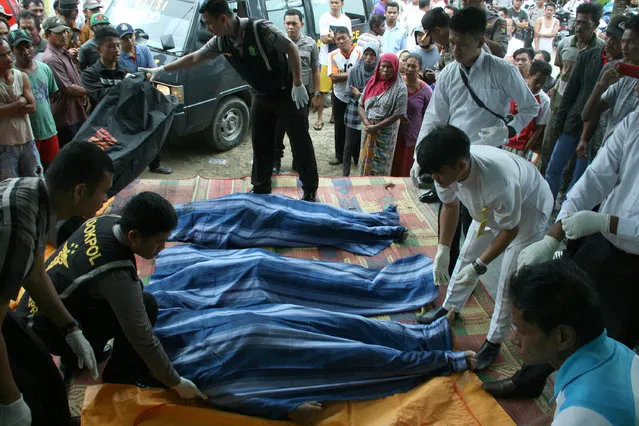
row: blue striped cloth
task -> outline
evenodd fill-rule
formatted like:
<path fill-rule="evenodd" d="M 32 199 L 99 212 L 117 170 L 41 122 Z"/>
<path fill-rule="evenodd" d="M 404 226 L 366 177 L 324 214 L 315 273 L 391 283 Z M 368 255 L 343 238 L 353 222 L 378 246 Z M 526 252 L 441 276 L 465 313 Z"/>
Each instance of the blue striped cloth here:
<path fill-rule="evenodd" d="M 467 370 L 463 352 L 453 352 L 453 339 L 445 317 L 430 325 L 408 325 L 390 321 L 379 321 L 357 316 L 291 305 L 262 305 L 244 309 L 207 309 L 195 310 L 183 307 L 189 305 L 192 295 L 187 291 L 173 292 L 174 308 L 168 308 L 162 302 L 155 330 L 179 374 L 192 380 L 208 396 L 211 403 L 220 408 L 249 415 L 278 419 L 305 402 L 367 399 L 378 398 L 409 390 L 432 377 Z"/>
<path fill-rule="evenodd" d="M 225 250 L 206 249 L 198 246 L 184 244 L 168 248 L 156 258 L 155 271 L 146 290 L 153 294 L 163 306 L 178 306 L 194 310 L 214 308 L 243 307 L 268 303 L 287 303 L 360 315 L 375 315 L 395 313 L 419 308 L 434 301 L 438 295 L 438 288 L 434 285 L 432 277 L 432 261 L 424 255 L 415 255 L 399 259 L 381 270 L 365 268 L 359 265 L 292 258 L 259 249 Z M 176 293 L 182 295 L 177 300 L 172 296 Z"/>
<path fill-rule="evenodd" d="M 259 247 L 296 247 L 329 246 L 345 250 L 357 254 L 370 256 L 375 255 L 395 241 L 403 240 L 406 229 L 400 225 L 399 215 L 394 205 L 382 212 L 374 213 L 355 212 L 320 203 L 305 202 L 280 195 L 262 195 L 239 193 L 210 200 L 187 203 L 176 206 L 178 217 L 178 225 L 171 237 L 172 241 L 188 242 L 203 245 L 210 248 L 227 249 Z"/>

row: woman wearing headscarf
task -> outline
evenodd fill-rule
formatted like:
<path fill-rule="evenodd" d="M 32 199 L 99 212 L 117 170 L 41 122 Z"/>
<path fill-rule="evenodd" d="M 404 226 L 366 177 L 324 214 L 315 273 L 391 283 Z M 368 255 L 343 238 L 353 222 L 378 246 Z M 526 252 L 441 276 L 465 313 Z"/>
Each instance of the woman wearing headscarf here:
<path fill-rule="evenodd" d="M 372 42 L 364 45 L 364 49 L 362 57 L 350 71 L 348 77 L 347 84 L 350 89 L 349 94 L 349 100 L 345 116 L 346 134 L 343 161 L 343 176 L 350 176 L 351 156 L 357 166 L 360 153 L 362 123 L 358 111 L 358 106 L 361 95 L 368 81 L 374 74 L 379 58 L 379 45 Z"/>
<path fill-rule="evenodd" d="M 409 177 L 411 168 L 414 161 L 414 152 L 418 135 L 420 131 L 425 111 L 428 105 L 432 95 L 432 91 L 429 85 L 419 78 L 422 67 L 422 57 L 416 54 L 410 54 L 406 63 L 406 71 L 405 82 L 407 89 L 408 97 L 406 119 L 402 119 L 399 128 L 399 133 L 394 155 L 391 176 L 398 177 Z"/>
<path fill-rule="evenodd" d="M 399 119 L 406 114 L 407 106 L 407 91 L 405 83 L 399 74 L 399 59 L 395 54 L 385 53 L 381 57 L 373 76 L 367 83 L 360 100 L 358 110 L 363 126 L 362 144 L 360 153 L 359 166 L 360 176 L 389 176 L 391 171 L 399 126 Z"/>

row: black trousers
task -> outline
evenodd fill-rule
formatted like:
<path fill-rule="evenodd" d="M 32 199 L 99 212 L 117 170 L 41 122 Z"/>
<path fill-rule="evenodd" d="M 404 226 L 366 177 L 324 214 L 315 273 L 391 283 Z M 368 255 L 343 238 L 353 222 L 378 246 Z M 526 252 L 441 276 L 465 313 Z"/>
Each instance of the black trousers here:
<path fill-rule="evenodd" d="M 148 368 L 145 363 L 128 341 L 111 307 L 106 301 L 95 299 L 96 303 L 87 309 L 86 313 L 76 317 L 81 326 L 84 335 L 91 345 L 96 354 L 101 353 L 108 340 L 114 338 L 112 354 L 102 374 L 102 380 L 106 383 L 113 383 L 134 384 L 139 381 L 145 381 L 149 377 Z M 64 363 L 77 363 L 77 358 L 71 350 L 57 327 L 43 314 L 37 313 L 34 318 L 33 330 L 45 343 L 51 352 L 62 357 Z M 148 293 L 143 293 L 144 305 L 151 324 L 155 324 L 158 313 L 158 305 L 154 297 Z"/>
<path fill-rule="evenodd" d="M 334 127 L 335 147 L 335 159 L 341 161 L 343 160 L 346 134 L 346 126 L 344 120 L 348 103 L 342 101 L 335 96 L 333 98 Z"/>
<path fill-rule="evenodd" d="M 460 204 L 460 216 L 450 249 L 450 253 L 449 274 L 453 275 L 452 273 L 459 257 L 460 251 L 460 246 L 462 231 L 465 236 L 472 222 L 472 218 L 469 213 L 469 212 L 464 206 Z M 440 202 L 438 213 L 438 237 L 440 236 L 439 231 L 440 227 L 441 215 L 443 204 L 444 203 Z"/>
<path fill-rule="evenodd" d="M 68 426 L 71 418 L 68 403 L 68 399 L 65 386 L 59 371 L 52 359 L 48 349 L 40 339 L 27 327 L 26 323 L 13 312 L 9 310 L 2 325 L 2 333 L 6 343 L 11 371 L 17 385 L 31 411 L 33 426 Z"/>
<path fill-rule="evenodd" d="M 150 170 L 154 170 L 160 167 L 161 165 L 161 158 L 159 153 L 149 164 L 149 168 Z"/>
<path fill-rule="evenodd" d="M 285 148 L 284 143 L 284 137 L 286 130 L 281 120 L 277 120 L 277 127 L 275 137 L 275 151 L 274 162 L 276 162 L 283 157 Z M 309 122 L 308 120 L 311 103 L 313 98 L 313 94 L 309 94 L 309 102 L 305 108 L 306 110 L 305 118 L 307 127 L 309 127 Z M 295 158 L 293 156 L 293 162 L 295 162 Z M 289 140 L 291 139 L 289 134 Z"/>
<path fill-rule="evenodd" d="M 77 133 L 84 123 L 85 122 L 81 122 L 73 125 L 61 128 L 58 129 L 58 135 L 57 133 L 59 144 L 60 149 L 69 142 L 71 142 Z"/>
<path fill-rule="evenodd" d="M 255 96 L 251 110 L 253 157 L 252 182 L 254 193 L 270 193 L 275 146 L 275 138 L 279 121 L 289 136 L 293 154 L 304 192 L 316 192 L 319 181 L 316 160 L 313 146 L 309 131 L 307 108 L 298 109 L 292 100 L 288 96 L 276 99 L 269 99 Z"/>
<path fill-rule="evenodd" d="M 356 129 L 346 126 L 346 132 L 344 149 L 343 154 L 343 176 L 349 176 L 351 167 L 351 157 L 357 167 L 359 159 L 361 144 L 361 130 Z"/>
<path fill-rule="evenodd" d="M 568 243 L 566 251 L 566 258 L 571 260 L 585 271 L 590 278 L 602 301 L 604 320 L 608 335 L 632 349 L 639 343 L 639 317 L 637 313 L 639 309 L 639 256 L 621 251 L 611 244 L 602 234 L 598 233 Z M 552 373 L 553 369 L 550 365 L 525 365 L 513 378 L 516 384 L 522 386 L 543 386 L 548 376 Z"/>

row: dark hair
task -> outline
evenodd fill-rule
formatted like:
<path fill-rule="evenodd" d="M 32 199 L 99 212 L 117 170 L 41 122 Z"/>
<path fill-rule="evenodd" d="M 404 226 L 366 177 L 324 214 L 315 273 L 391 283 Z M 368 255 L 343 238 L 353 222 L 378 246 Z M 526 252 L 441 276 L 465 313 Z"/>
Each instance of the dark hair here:
<path fill-rule="evenodd" d="M 11 30 L 11 27 L 7 19 L 1 16 L 0 17 L 0 23 L 4 23 L 7 27 L 7 29 Z"/>
<path fill-rule="evenodd" d="M 200 14 L 207 13 L 215 19 L 221 15 L 226 15 L 232 18 L 233 14 L 226 0 L 206 0 L 199 9 L 198 11 Z"/>
<path fill-rule="evenodd" d="M 430 6 L 431 1 L 429 0 L 419 0 L 419 9 L 423 9 L 425 7 Z"/>
<path fill-rule="evenodd" d="M 59 10 L 59 0 L 54 0 L 53 4 L 52 5 L 53 10 L 56 12 L 60 11 Z"/>
<path fill-rule="evenodd" d="M 422 171 L 430 174 L 439 172 L 445 166 L 454 167 L 458 161 L 470 158 L 470 141 L 467 135 L 460 129 L 454 126 L 448 124 L 437 126 L 426 136 L 421 140 L 416 157 L 418 163 Z"/>
<path fill-rule="evenodd" d="M 552 73 L 552 66 L 548 62 L 540 60 L 534 60 L 531 65 L 529 71 L 529 76 L 532 76 L 538 73 L 540 73 L 548 78 Z"/>
<path fill-rule="evenodd" d="M 419 64 L 420 68 L 420 72 L 421 72 L 421 68 L 423 64 L 423 61 L 421 56 L 415 53 L 410 53 L 406 60 L 411 59 L 411 58 L 417 60 Z"/>
<path fill-rule="evenodd" d="M 373 26 L 376 26 L 383 25 L 386 19 L 384 15 L 380 14 L 372 14 L 369 19 L 368 26 L 369 24 L 369 29 L 372 30 Z"/>
<path fill-rule="evenodd" d="M 77 10 L 61 10 L 60 11 L 59 6 L 57 12 L 61 15 L 66 18 L 71 18 L 74 12 L 77 12 Z"/>
<path fill-rule="evenodd" d="M 578 14 L 589 14 L 593 22 L 597 25 L 602 16 L 603 12 L 602 5 L 597 2 L 586 2 L 588 3 L 583 3 L 578 6 L 576 12 Z"/>
<path fill-rule="evenodd" d="M 37 15 L 36 15 L 32 12 L 28 10 L 22 10 L 16 17 L 16 24 L 17 22 L 19 27 L 19 24 L 20 20 L 33 20 L 34 22 L 35 28 L 39 30 L 41 28 L 41 24 L 40 20 Z"/>
<path fill-rule="evenodd" d="M 627 30 L 631 30 L 637 35 L 639 35 L 639 15 L 634 15 L 630 17 L 624 22 L 624 29 Z"/>
<path fill-rule="evenodd" d="M 520 311 L 527 322 L 535 325 L 547 334 L 555 327 L 562 324 L 570 326 L 574 328 L 578 338 L 578 343 L 581 347 L 599 336 L 604 330 L 604 322 L 601 303 L 598 295 L 592 286 L 589 278 L 585 272 L 572 262 L 563 260 L 546 262 L 539 264 L 525 266 L 510 277 L 510 295 L 514 307 Z"/>
<path fill-rule="evenodd" d="M 548 51 L 544 50 L 540 50 L 534 53 L 536 54 L 540 54 L 544 57 L 544 61 L 550 63 L 551 59 L 551 55 Z"/>
<path fill-rule="evenodd" d="M 448 9 L 453 11 L 453 16 L 457 14 L 459 11 L 459 9 L 451 4 L 447 4 L 444 8 L 445 9 L 443 10 Z"/>
<path fill-rule="evenodd" d="M 23 0 L 21 4 L 22 4 L 22 8 L 26 10 L 27 9 L 28 9 L 31 4 L 36 4 L 36 5 L 40 4 L 44 6 L 44 4 L 42 0 Z"/>
<path fill-rule="evenodd" d="M 399 8 L 400 8 L 398 3 L 394 1 L 392 1 L 388 3 L 386 7 L 386 11 L 389 7 L 394 7 L 398 9 L 399 12 Z"/>
<path fill-rule="evenodd" d="M 504 7 L 500 7 L 499 9 L 498 7 L 498 12 L 502 11 L 503 12 L 508 16 L 508 8 Z"/>
<path fill-rule="evenodd" d="M 432 9 L 424 14 L 421 20 L 422 26 L 426 31 L 432 32 L 436 27 L 445 28 L 449 27 L 451 18 L 445 11 L 442 7 L 438 7 L 433 9 Z"/>
<path fill-rule="evenodd" d="M 450 25 L 450 30 L 454 31 L 461 34 L 470 35 L 477 37 L 480 37 L 484 35 L 486 30 L 487 21 L 486 12 L 476 7 L 469 7 L 464 9 L 463 9 L 451 18 Z"/>
<path fill-rule="evenodd" d="M 86 184 L 90 191 L 94 191 L 98 184 L 103 178 L 105 173 L 114 173 L 114 166 L 110 157 L 101 149 L 97 145 L 87 142 L 69 142 L 59 152 L 49 166 L 46 172 L 45 177 L 47 184 L 52 191 L 70 191 L 77 185 L 82 183 Z"/>
<path fill-rule="evenodd" d="M 544 4 L 544 10 L 547 7 L 551 6 L 555 9 L 557 8 L 556 4 L 553 2 L 548 2 Z"/>
<path fill-rule="evenodd" d="M 302 12 L 297 9 L 289 9 L 285 12 L 284 16 L 297 16 L 302 23 L 304 22 L 304 18 Z"/>
<path fill-rule="evenodd" d="M 177 225 L 178 220 L 176 212 L 170 202 L 157 193 L 148 191 L 135 194 L 126 204 L 121 214 L 120 227 L 124 233 L 134 230 L 146 237 L 156 235 L 160 233 L 172 231 Z"/>
<path fill-rule="evenodd" d="M 531 61 L 534 60 L 534 56 L 535 56 L 534 50 L 533 50 L 529 48 L 519 48 L 521 49 L 517 49 L 512 55 L 513 59 L 522 54 L 527 54 L 529 58 Z"/>
<path fill-rule="evenodd" d="M 344 26 L 337 26 L 333 28 L 333 32 L 335 35 L 340 34 L 345 34 L 350 37 L 350 32 L 348 28 Z"/>
<path fill-rule="evenodd" d="M 120 39 L 119 35 L 117 31 L 113 26 L 106 24 L 106 25 L 95 28 L 94 35 L 96 45 L 100 46 L 109 38 L 115 38 Z"/>

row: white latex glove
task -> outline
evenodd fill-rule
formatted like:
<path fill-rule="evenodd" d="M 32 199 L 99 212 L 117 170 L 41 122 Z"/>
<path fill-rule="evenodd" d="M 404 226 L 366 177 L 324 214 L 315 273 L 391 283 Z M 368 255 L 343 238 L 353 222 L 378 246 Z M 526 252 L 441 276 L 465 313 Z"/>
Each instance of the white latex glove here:
<path fill-rule="evenodd" d="M 508 128 L 505 126 L 495 126 L 481 129 L 478 135 L 484 140 L 486 144 L 493 146 L 498 146 L 503 145 L 508 136 Z"/>
<path fill-rule="evenodd" d="M 523 249 L 518 256 L 518 269 L 522 268 L 523 266 L 540 263 L 551 260 L 554 254 L 557 250 L 559 248 L 560 242 L 550 236 L 546 235 L 542 240 L 534 243 Z"/>
<path fill-rule="evenodd" d="M 193 382 L 183 377 L 180 377 L 180 383 L 171 388 L 178 393 L 181 398 L 186 399 L 193 399 L 197 397 L 206 400 L 208 399 L 207 395 L 201 392 Z"/>
<path fill-rule="evenodd" d="M 309 96 L 305 86 L 301 82 L 299 86 L 293 85 L 292 89 L 291 94 L 292 99 L 296 105 L 299 110 L 308 104 Z"/>
<path fill-rule="evenodd" d="M 156 68 L 149 68 L 139 67 L 138 70 L 139 72 L 150 73 L 151 75 L 149 81 L 154 82 L 157 77 L 157 75 L 161 72 L 165 71 L 164 65 Z"/>
<path fill-rule="evenodd" d="M 439 244 L 436 256 L 434 260 L 433 274 L 434 280 L 434 284 L 438 286 L 443 285 L 447 285 L 450 280 L 450 276 L 448 270 L 450 262 L 450 248 L 447 246 Z"/>
<path fill-rule="evenodd" d="M 580 211 L 571 215 L 567 215 L 562 221 L 562 227 L 568 239 L 575 240 L 579 239 L 585 236 L 594 234 L 599 232 L 604 233 L 610 233 L 610 220 L 611 216 L 609 214 L 599 213 L 591 211 Z"/>
<path fill-rule="evenodd" d="M 7 405 L 0 405 L 0 425 L 5 426 L 31 426 L 32 418 L 30 409 L 24 400 L 22 394 L 17 401 Z"/>
<path fill-rule="evenodd" d="M 419 177 L 421 172 L 421 168 L 416 160 L 415 159 L 412 167 L 410 171 L 410 176 L 415 187 L 419 187 L 419 183 L 420 183 Z"/>
<path fill-rule="evenodd" d="M 81 330 L 77 329 L 66 336 L 65 339 L 68 344 L 78 359 L 78 367 L 82 369 L 84 365 L 89 370 L 94 380 L 95 380 L 99 377 L 97 364 L 94 352 L 91 346 L 84 336 Z"/>
<path fill-rule="evenodd" d="M 471 263 L 462 268 L 455 278 L 455 282 L 457 285 L 472 286 L 476 284 L 479 279 L 479 275 L 476 271 L 474 267 Z"/>

